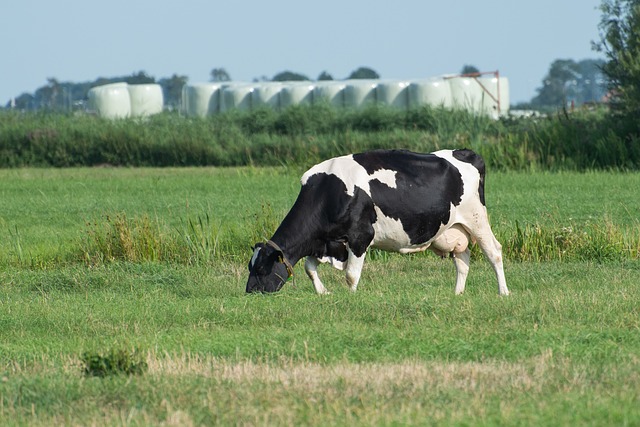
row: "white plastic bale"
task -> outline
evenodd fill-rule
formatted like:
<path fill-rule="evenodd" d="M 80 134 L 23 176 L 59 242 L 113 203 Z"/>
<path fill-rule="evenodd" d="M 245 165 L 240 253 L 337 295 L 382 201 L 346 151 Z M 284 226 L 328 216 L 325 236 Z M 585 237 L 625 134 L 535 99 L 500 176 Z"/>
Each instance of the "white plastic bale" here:
<path fill-rule="evenodd" d="M 374 80 L 348 80 L 346 84 L 345 93 L 345 106 L 349 108 L 362 108 L 374 104 L 376 101 L 376 89 L 378 82 Z"/>
<path fill-rule="evenodd" d="M 136 85 L 128 85 L 128 89 L 131 103 L 131 117 L 144 117 L 163 112 L 164 102 L 162 88 L 157 84 L 138 84 Z"/>
<path fill-rule="evenodd" d="M 325 103 L 338 108 L 344 107 L 345 103 L 344 99 L 346 84 L 342 82 L 334 81 L 321 81 L 323 82 L 318 82 L 314 88 L 313 99 L 314 104 L 319 104 Z"/>
<path fill-rule="evenodd" d="M 408 92 L 409 83 L 405 81 L 381 81 L 376 88 L 376 101 L 381 104 L 402 109 L 406 109 L 409 107 Z"/>
<path fill-rule="evenodd" d="M 252 97 L 252 108 L 254 109 L 264 107 L 270 107 L 276 109 L 280 109 L 280 93 L 283 88 L 283 84 L 276 82 L 264 82 L 256 85 L 254 90 L 251 95 Z"/>
<path fill-rule="evenodd" d="M 498 78 L 494 76 L 478 77 L 478 82 L 484 90 L 484 95 L 481 106 L 482 112 L 489 115 L 494 118 L 498 118 L 502 115 L 507 113 L 509 108 L 509 90 L 507 78 Z"/>
<path fill-rule="evenodd" d="M 507 77 L 499 77 L 500 89 L 500 115 L 508 115 L 510 108 L 510 94 L 509 81 Z"/>
<path fill-rule="evenodd" d="M 412 81 L 408 89 L 409 108 L 416 108 L 427 105 L 427 106 L 436 107 L 451 108 L 452 102 L 451 88 L 448 82 L 442 78 L 435 78 L 431 79 Z"/>
<path fill-rule="evenodd" d="M 453 77 L 448 80 L 451 90 L 453 105 L 454 108 L 465 109 L 472 112 L 479 112 L 488 113 L 484 109 L 484 98 L 487 96 L 476 79 L 469 77 Z"/>
<path fill-rule="evenodd" d="M 507 113 L 509 109 L 509 88 L 508 81 L 505 77 L 498 78 L 494 76 L 483 76 L 474 78 L 455 78 L 450 80 L 452 87 L 452 92 L 455 92 L 456 101 L 458 106 L 469 109 L 475 112 L 488 115 L 495 118 Z"/>
<path fill-rule="evenodd" d="M 480 77 L 476 78 L 476 82 L 482 91 L 481 101 L 479 107 L 479 112 L 496 118 L 499 116 L 498 105 L 498 79 L 494 77 L 485 76 L 487 77 Z"/>
<path fill-rule="evenodd" d="M 285 109 L 285 108 L 296 105 L 307 105 L 312 104 L 313 100 L 314 84 L 310 82 L 289 82 L 284 84 L 280 94 L 281 108 Z"/>
<path fill-rule="evenodd" d="M 88 95 L 88 99 L 89 109 L 93 111 L 100 116 L 112 119 L 125 118 L 131 115 L 131 102 L 129 92 L 126 83 L 114 83 L 95 87 L 89 90 Z"/>
<path fill-rule="evenodd" d="M 217 114 L 220 110 L 220 93 L 222 85 L 218 83 L 197 83 L 183 86 L 182 98 L 183 112 L 188 116 L 204 117 L 210 114 Z"/>
<path fill-rule="evenodd" d="M 182 114 L 186 115 L 188 114 L 187 110 L 187 106 L 188 90 L 189 86 L 186 84 L 182 86 L 181 95 L 180 111 Z"/>
<path fill-rule="evenodd" d="M 223 88 L 221 94 L 221 106 L 220 111 L 223 112 L 232 110 L 249 111 L 252 109 L 252 94 L 255 89 L 255 85 L 249 84 L 231 84 Z"/>

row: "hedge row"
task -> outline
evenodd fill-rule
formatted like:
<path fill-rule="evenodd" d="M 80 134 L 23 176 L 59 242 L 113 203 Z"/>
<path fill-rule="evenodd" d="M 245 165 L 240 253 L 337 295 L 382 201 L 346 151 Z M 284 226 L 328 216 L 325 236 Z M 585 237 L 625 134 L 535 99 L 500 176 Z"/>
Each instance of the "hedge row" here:
<path fill-rule="evenodd" d="M 579 170 L 603 168 L 636 169 L 640 167 L 640 138 L 625 131 L 625 124 L 603 110 L 556 114 L 547 117 L 494 120 L 465 112 L 426 107 L 408 112 L 381 108 L 374 108 L 358 111 L 342 111 L 323 106 L 296 106 L 279 113 L 269 109 L 245 113 L 236 112 L 204 118 L 187 118 L 175 113 L 166 113 L 142 120 L 128 119 L 113 121 L 86 115 L 67 115 L 48 113 L 31 114 L 0 111 L 0 167 L 44 166 L 63 167 L 106 165 L 123 166 L 172 166 L 309 165 L 319 160 L 341 154 L 379 148 L 401 148 L 425 152 L 448 147 L 470 147 L 480 152 L 491 167 L 503 169 L 575 169 Z"/>

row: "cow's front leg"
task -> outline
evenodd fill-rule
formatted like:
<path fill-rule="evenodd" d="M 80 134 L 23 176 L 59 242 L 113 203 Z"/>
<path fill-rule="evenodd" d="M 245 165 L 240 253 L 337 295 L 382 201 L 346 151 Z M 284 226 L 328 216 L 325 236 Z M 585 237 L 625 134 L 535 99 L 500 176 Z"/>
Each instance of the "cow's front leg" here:
<path fill-rule="evenodd" d="M 317 268 L 320 263 L 319 259 L 312 256 L 308 256 L 305 261 L 304 268 L 305 266 L 305 271 L 312 282 L 317 293 L 318 294 L 328 294 L 330 293 L 325 287 L 321 281 L 317 272 Z"/>
<path fill-rule="evenodd" d="M 348 253 L 348 257 L 346 269 L 346 277 L 347 283 L 351 291 L 354 292 L 356 291 L 360 278 L 366 255 L 366 251 L 359 257 L 355 254 L 349 248 Z"/>

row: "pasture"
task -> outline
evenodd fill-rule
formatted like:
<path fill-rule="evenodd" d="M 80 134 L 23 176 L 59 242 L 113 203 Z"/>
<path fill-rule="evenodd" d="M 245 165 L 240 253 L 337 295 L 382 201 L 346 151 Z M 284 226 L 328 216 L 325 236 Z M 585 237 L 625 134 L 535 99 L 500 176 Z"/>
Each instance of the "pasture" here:
<path fill-rule="evenodd" d="M 479 252 L 474 252 L 465 295 L 454 297 L 455 270 L 452 263 L 430 253 L 407 256 L 374 252 L 367 259 L 358 293 L 347 292 L 342 274 L 325 266 L 319 271 L 332 295 L 317 296 L 299 264 L 295 280 L 276 295 L 244 295 L 251 244 L 270 236 L 297 196 L 302 168 L 237 168 L 105 168 L 0 170 L 0 425 L 500 425 L 638 425 L 640 421 L 640 173 L 599 172 L 487 172 L 486 197 L 493 229 L 505 248 L 505 270 L 511 297 L 499 298 L 492 269 Z M 125 367 L 100 375 L 86 375 L 87 356 L 104 360 L 123 359 Z M 139 366 L 139 373 L 126 375 L 126 367 Z"/>

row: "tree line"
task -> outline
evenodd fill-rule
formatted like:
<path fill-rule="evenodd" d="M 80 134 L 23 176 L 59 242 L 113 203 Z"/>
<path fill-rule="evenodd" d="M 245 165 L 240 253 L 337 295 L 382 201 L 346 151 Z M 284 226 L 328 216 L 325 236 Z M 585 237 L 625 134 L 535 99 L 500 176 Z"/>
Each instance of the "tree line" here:
<path fill-rule="evenodd" d="M 182 87 L 187 83 L 188 77 L 175 74 L 170 77 L 157 79 L 149 75 L 144 70 L 129 75 L 106 78 L 100 77 L 93 81 L 79 83 L 75 82 L 62 82 L 55 78 L 47 78 L 47 84 L 39 88 L 33 93 L 23 93 L 7 103 L 4 107 L 31 111 L 36 110 L 69 111 L 84 109 L 89 90 L 94 87 L 112 83 L 144 84 L 157 83 L 162 87 L 165 103 L 169 108 L 176 108 L 180 103 Z"/>
<path fill-rule="evenodd" d="M 72 82 L 62 82 L 55 78 L 47 78 L 47 84 L 39 88 L 33 93 L 23 93 L 7 103 L 4 107 L 30 111 L 37 110 L 66 111 L 84 109 L 89 90 L 94 87 L 112 83 L 145 84 L 157 83 L 162 87 L 165 105 L 170 109 L 175 109 L 180 106 L 182 89 L 188 82 L 188 76 L 174 74 L 170 77 L 157 79 L 144 71 L 140 71 L 129 75 L 108 78 L 100 77 L 93 81 L 80 83 Z M 303 74 L 290 71 L 283 71 L 270 78 L 263 76 L 253 81 L 310 81 L 311 79 Z M 349 75 L 347 79 L 380 79 L 380 74 L 368 67 L 359 67 Z M 233 80 L 225 68 L 213 68 L 210 74 L 210 82 L 223 82 Z M 332 76 L 324 70 L 319 76 L 317 80 L 333 80 Z"/>

